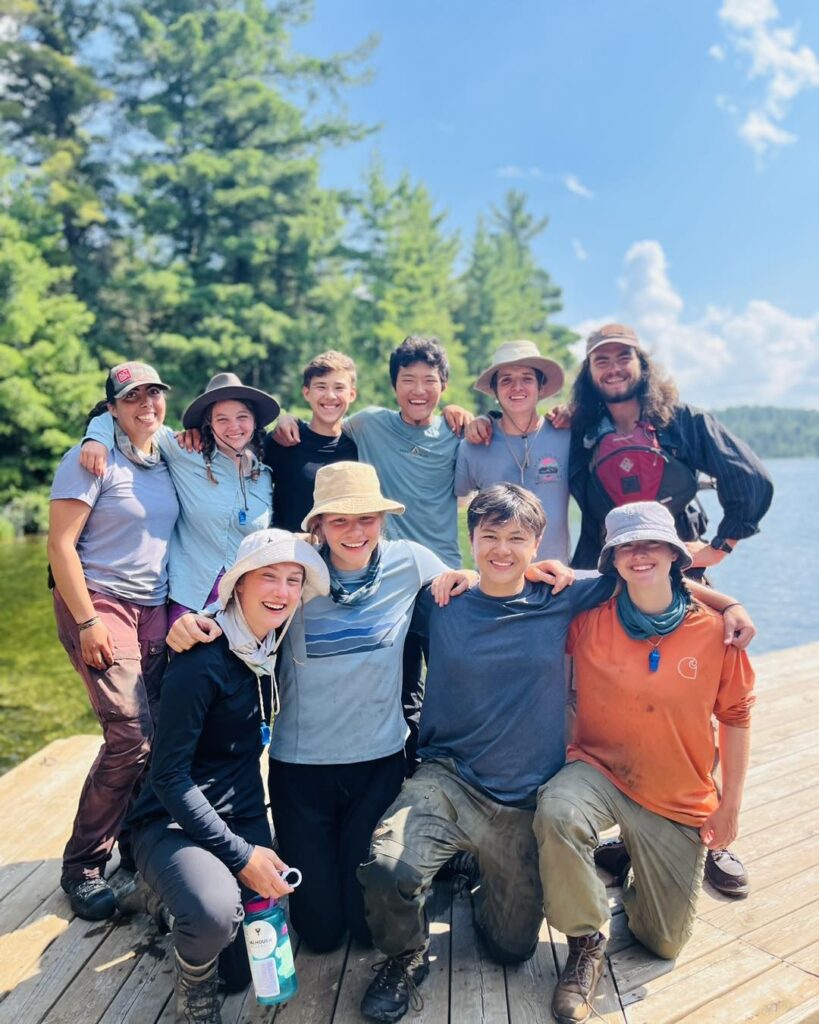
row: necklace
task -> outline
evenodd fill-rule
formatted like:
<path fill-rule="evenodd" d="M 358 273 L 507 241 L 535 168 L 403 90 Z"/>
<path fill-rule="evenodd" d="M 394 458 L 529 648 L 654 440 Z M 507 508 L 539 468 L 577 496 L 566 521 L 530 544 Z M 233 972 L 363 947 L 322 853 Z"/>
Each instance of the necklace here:
<path fill-rule="evenodd" d="M 659 650 L 659 646 L 664 636 L 659 636 L 655 638 L 649 638 L 649 643 L 652 648 L 648 656 L 648 661 L 649 671 L 653 673 L 657 672 L 659 668 L 661 657 L 661 653 Z"/>
<path fill-rule="evenodd" d="M 263 695 L 261 685 L 261 679 L 260 674 L 254 671 L 255 678 L 256 678 L 259 701 L 260 727 L 261 740 L 264 748 L 270 743 L 271 735 L 271 723 L 275 718 L 279 711 L 279 698 L 278 689 L 275 681 L 275 677 L 271 674 L 271 713 L 269 719 L 265 721 Z"/>
<path fill-rule="evenodd" d="M 524 450 L 523 460 L 519 459 L 510 442 L 509 436 L 505 430 L 501 421 L 500 426 L 500 430 L 509 453 L 519 471 L 521 485 L 525 487 L 525 476 L 526 470 L 531 466 L 531 447 L 529 441 L 528 428 L 526 432 L 522 431 L 518 436 L 522 438 Z M 537 428 L 532 436 L 532 446 L 537 439 L 545 421 L 545 418 L 539 418 L 539 422 Z M 515 427 L 514 421 L 511 416 L 509 418 Z M 527 428 L 532 422 L 531 417 Z"/>

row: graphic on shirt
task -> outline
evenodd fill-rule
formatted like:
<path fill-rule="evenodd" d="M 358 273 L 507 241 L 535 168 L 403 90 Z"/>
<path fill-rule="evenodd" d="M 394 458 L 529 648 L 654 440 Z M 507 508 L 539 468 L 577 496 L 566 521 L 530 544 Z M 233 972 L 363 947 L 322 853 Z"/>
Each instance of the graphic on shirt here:
<path fill-rule="evenodd" d="M 560 466 L 557 458 L 552 455 L 548 455 L 541 458 L 538 463 L 537 471 L 538 483 L 545 482 L 551 483 L 561 480 Z"/>
<path fill-rule="evenodd" d="M 677 668 L 679 674 L 687 679 L 696 679 L 698 672 L 698 662 L 696 657 L 684 657 L 679 662 Z"/>
<path fill-rule="evenodd" d="M 305 631 L 305 644 L 308 658 L 321 658 L 355 653 L 393 646 L 398 625 L 393 617 L 388 618 L 378 617 L 374 619 L 368 616 L 340 628 L 337 618 L 312 618 L 310 622 L 310 631 Z"/>

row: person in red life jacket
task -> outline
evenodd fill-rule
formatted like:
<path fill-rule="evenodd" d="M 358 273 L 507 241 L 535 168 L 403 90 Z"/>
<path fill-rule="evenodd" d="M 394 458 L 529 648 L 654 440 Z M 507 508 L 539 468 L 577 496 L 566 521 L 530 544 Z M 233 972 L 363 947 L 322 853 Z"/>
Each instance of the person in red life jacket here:
<path fill-rule="evenodd" d="M 604 542 L 606 515 L 612 508 L 636 501 L 659 500 L 673 515 L 677 532 L 692 557 L 692 569 L 703 569 L 720 563 L 733 549 L 737 542 L 758 532 L 758 524 L 770 506 L 774 489 L 769 476 L 756 454 L 709 413 L 680 403 L 676 386 L 651 359 L 631 327 L 609 323 L 588 336 L 585 359 L 573 386 L 571 405 L 570 491 L 581 509 L 581 534 L 571 563 L 574 568 L 595 568 Z M 704 875 L 724 895 L 742 898 L 749 893 L 748 877 L 740 861 L 730 851 L 709 849 Z M 698 471 L 714 477 L 723 516 L 709 543 L 702 539 L 708 523 L 695 503 Z"/>
<path fill-rule="evenodd" d="M 574 384 L 571 401 L 570 491 L 582 510 L 581 534 L 572 561 L 573 568 L 594 568 L 603 544 L 605 516 L 611 508 L 635 501 L 658 500 L 672 512 L 679 537 L 686 543 L 696 570 L 716 565 L 731 552 L 737 542 L 758 532 L 758 524 L 770 506 L 774 487 L 763 465 L 750 448 L 732 434 L 710 414 L 680 402 L 676 386 L 651 359 L 631 327 L 607 323 L 587 339 L 586 356 Z M 698 471 L 715 479 L 723 517 L 709 543 L 702 539 L 708 522 L 692 502 L 696 494 Z"/>

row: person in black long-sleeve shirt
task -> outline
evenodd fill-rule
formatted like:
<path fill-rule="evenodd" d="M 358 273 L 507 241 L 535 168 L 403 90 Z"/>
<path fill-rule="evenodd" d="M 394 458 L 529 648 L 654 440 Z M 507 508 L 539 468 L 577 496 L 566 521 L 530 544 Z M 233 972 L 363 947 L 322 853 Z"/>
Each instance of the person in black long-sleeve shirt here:
<path fill-rule="evenodd" d="M 145 908 L 152 896 L 162 902 L 172 920 L 177 973 L 177 1012 L 184 1021 L 193 1006 L 203 1015 L 194 1018 L 219 1024 L 216 996 L 217 968 L 230 991 L 246 987 L 250 977 L 240 926 L 244 901 L 254 894 L 278 898 L 291 890 L 280 875 L 287 867 L 273 851 L 259 763 L 277 701 L 273 670 L 277 647 L 300 603 L 329 591 L 328 572 L 319 555 L 307 544 L 280 530 L 265 530 L 249 535 L 239 547 L 236 564 L 228 570 L 219 585 L 220 611 L 214 616 L 224 635 L 173 659 L 163 680 L 150 776 L 130 815 L 135 859 L 142 879 L 125 901 L 124 911 Z"/>

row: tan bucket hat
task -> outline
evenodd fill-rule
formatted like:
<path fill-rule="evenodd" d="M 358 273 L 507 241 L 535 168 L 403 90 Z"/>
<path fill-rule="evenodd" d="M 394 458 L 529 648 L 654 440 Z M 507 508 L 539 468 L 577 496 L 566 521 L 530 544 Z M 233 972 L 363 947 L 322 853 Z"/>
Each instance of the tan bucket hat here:
<path fill-rule="evenodd" d="M 491 385 L 492 379 L 502 366 L 519 365 L 535 368 L 544 374 L 545 380 L 542 397 L 549 397 L 559 392 L 564 385 L 564 372 L 558 363 L 541 355 L 535 343 L 530 340 L 523 339 L 504 342 L 493 354 L 491 366 L 478 377 L 473 386 L 475 390 L 494 397 Z"/>
<path fill-rule="evenodd" d="M 343 461 L 322 466 L 318 471 L 315 478 L 313 507 L 302 521 L 302 530 L 309 530 L 311 520 L 322 514 L 331 512 L 352 515 L 380 512 L 404 514 L 405 505 L 386 498 L 382 495 L 378 478 L 375 469 L 369 464 Z"/>
<path fill-rule="evenodd" d="M 243 539 L 237 551 L 235 562 L 225 573 L 218 585 L 218 595 L 222 608 L 226 608 L 238 580 L 246 573 L 265 566 L 288 562 L 299 564 L 305 569 L 305 580 L 302 592 L 302 601 L 307 604 L 313 597 L 329 594 L 329 573 L 323 559 L 311 545 L 287 531 L 276 529 L 265 529 L 249 534 Z"/>

